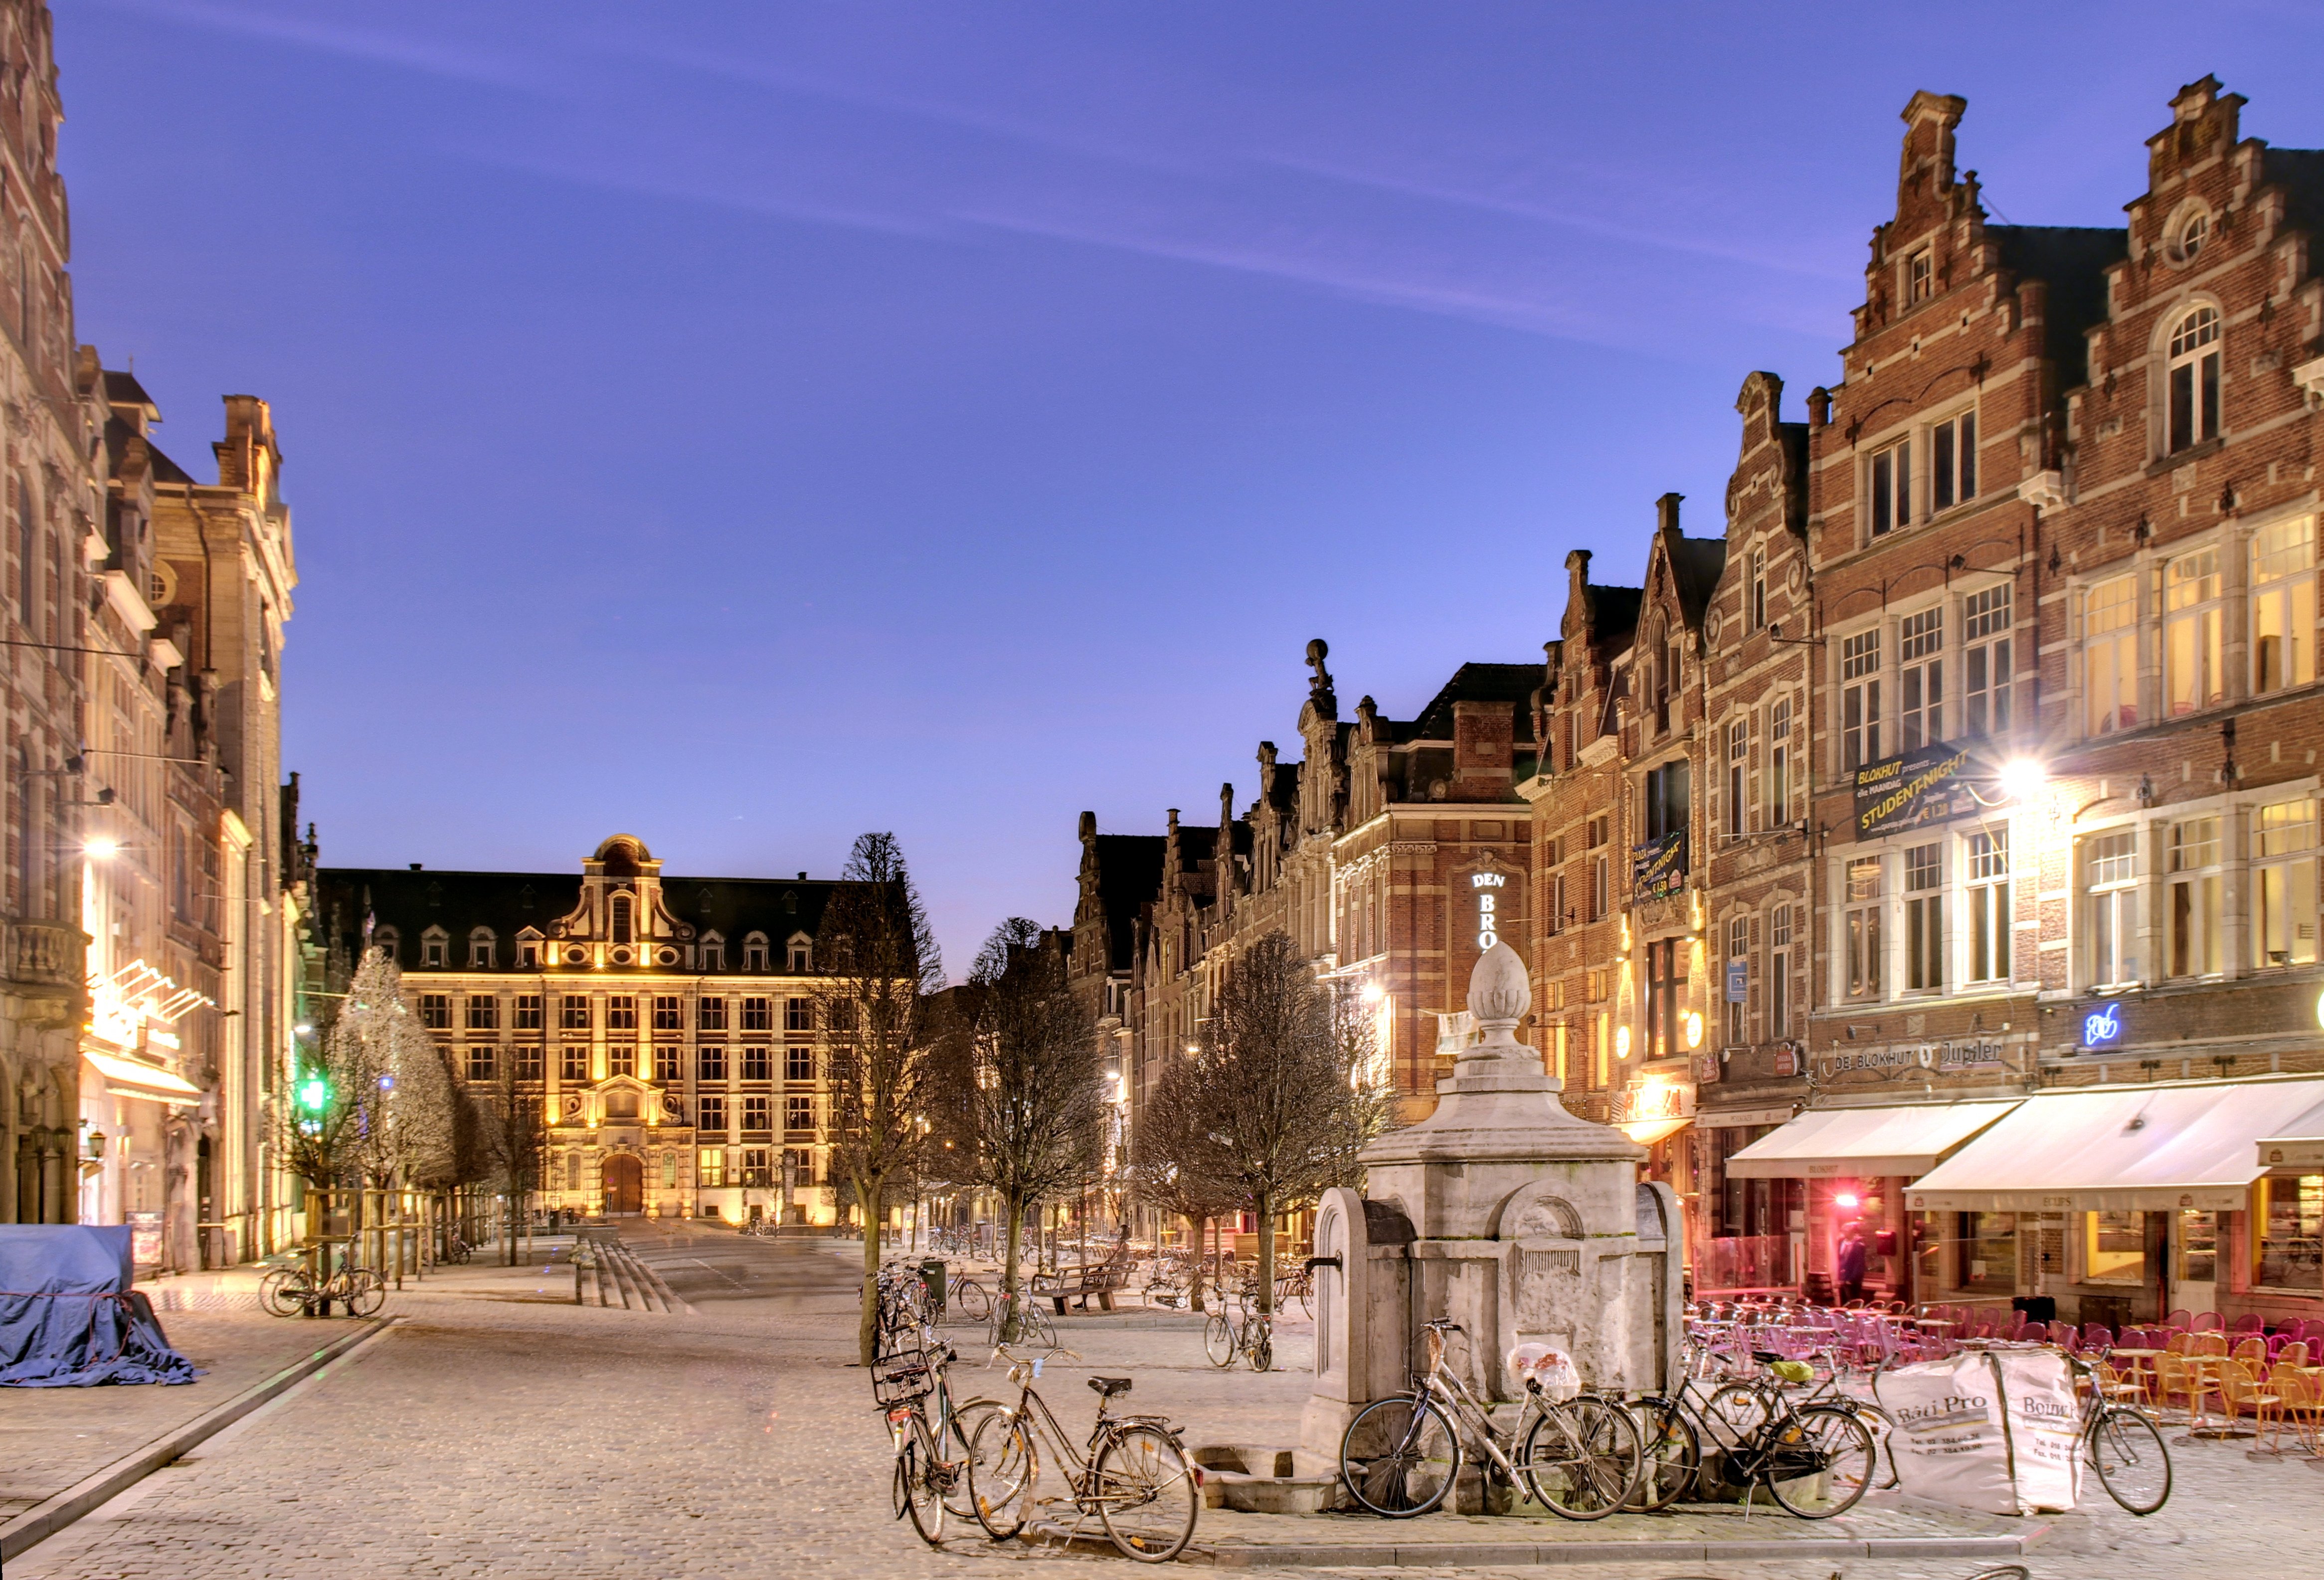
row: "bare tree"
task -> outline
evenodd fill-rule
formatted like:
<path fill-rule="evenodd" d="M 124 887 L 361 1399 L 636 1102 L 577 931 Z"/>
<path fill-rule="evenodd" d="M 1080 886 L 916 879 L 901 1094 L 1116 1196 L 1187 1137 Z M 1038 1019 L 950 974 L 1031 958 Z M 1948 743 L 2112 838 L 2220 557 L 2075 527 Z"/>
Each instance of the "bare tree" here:
<path fill-rule="evenodd" d="M 1334 989 L 1318 982 L 1287 935 L 1275 930 L 1258 939 L 1231 963 L 1192 1062 L 1191 1087 L 1225 1178 L 1257 1220 L 1259 1241 L 1258 1296 L 1262 1311 L 1273 1310 L 1276 1215 L 1306 1207 L 1331 1186 L 1356 1183 L 1360 1147 L 1387 1125 L 1388 1095 L 1366 1039 Z"/>
<path fill-rule="evenodd" d="M 831 1157 L 834 1176 L 847 1179 L 862 1215 L 864 1230 L 862 1308 L 859 1329 L 860 1359 L 870 1366 L 877 1354 L 877 1279 L 887 1207 L 912 1180 L 925 1143 L 932 998 L 944 985 L 939 951 L 894 835 L 867 832 L 856 840 L 838 886 L 826 904 L 815 947 L 814 966 L 822 978 L 816 999 L 828 1039 Z"/>
<path fill-rule="evenodd" d="M 1216 1138 L 1211 1108 L 1194 1060 L 1167 1055 L 1152 1095 L 1141 1107 L 1131 1139 L 1131 1190 L 1150 1206 L 1186 1220 L 1196 1258 L 1189 1295 L 1190 1310 L 1204 1309 L 1205 1244 L 1212 1222 L 1240 1206 L 1241 1195 Z"/>
<path fill-rule="evenodd" d="M 504 1265 L 516 1265 L 519 1223 L 541 1182 L 548 1153 L 549 1130 L 544 1094 L 518 1081 L 513 1058 L 503 1057 L 498 1061 L 497 1076 L 490 1093 L 471 1097 L 473 1127 L 476 1149 L 496 1188 L 508 1203 L 503 1248 Z"/>
<path fill-rule="evenodd" d="M 1093 1177 L 1102 1156 L 1106 1111 L 1098 1062 L 1094 1019 L 1068 985 L 1062 952 L 1044 943 L 1042 929 L 1028 919 L 1012 918 L 995 929 L 982 947 L 945 1030 L 938 1106 L 960 1134 L 950 1152 L 954 1173 L 999 1197 L 1007 1220 L 1000 1282 L 1005 1301 L 1018 1289 L 1023 1221 L 1028 1206 Z"/>

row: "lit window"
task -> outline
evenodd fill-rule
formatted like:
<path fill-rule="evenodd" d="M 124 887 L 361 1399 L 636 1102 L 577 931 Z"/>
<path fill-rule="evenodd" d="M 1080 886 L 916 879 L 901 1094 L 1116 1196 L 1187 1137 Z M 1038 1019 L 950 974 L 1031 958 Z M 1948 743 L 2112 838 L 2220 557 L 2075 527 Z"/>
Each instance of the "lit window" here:
<path fill-rule="evenodd" d="M 697 1184 L 704 1188 L 723 1188 L 725 1183 L 725 1150 L 720 1146 L 697 1150 Z M 716 1133 L 724 1133 L 723 1112 Z"/>
<path fill-rule="evenodd" d="M 2011 725 L 2011 686 L 2013 672 L 2011 638 L 2012 591 L 2010 584 L 2003 583 L 1970 595 L 1964 602 L 1964 721 L 1968 735 L 1977 737 L 2006 735 Z"/>
<path fill-rule="evenodd" d="M 2167 367 L 2167 451 L 2174 453 L 2218 437 L 2220 427 L 2221 325 L 2218 311 L 2208 306 L 2196 309 L 2179 322 L 2171 337 Z"/>
<path fill-rule="evenodd" d="M 1738 718 L 1729 723 L 1727 731 L 1726 832 L 1731 837 L 1742 837 L 1748 831 L 1747 777 L 1749 752 L 1748 729 L 1747 720 Z"/>
<path fill-rule="evenodd" d="M 1932 844 L 1908 849 L 1904 855 L 1905 882 L 1904 921 L 1906 960 L 1906 989 L 1917 992 L 1939 991 L 1944 986 L 1941 845 Z"/>
<path fill-rule="evenodd" d="M 1768 716 L 1768 753 L 1764 827 L 1772 828 L 1789 821 L 1789 809 L 1792 707 L 1788 698 L 1773 704 Z"/>
<path fill-rule="evenodd" d="M 466 1025 L 469 1030 L 495 1030 L 498 1025 L 498 1002 L 493 994 L 473 994 L 468 996 L 466 1003 Z"/>
<path fill-rule="evenodd" d="M 2312 803 L 2303 799 L 2263 806 L 2256 813 L 2254 845 L 2255 965 L 2262 966 L 2312 964 L 2316 959 L 2318 907 L 2315 819 Z"/>
<path fill-rule="evenodd" d="M 451 1025 L 450 995 L 438 993 L 422 993 L 420 997 L 421 1023 L 425 1030 L 448 1030 Z"/>
<path fill-rule="evenodd" d="M 1875 856 L 1848 863 L 1846 881 L 1847 902 L 1843 919 L 1848 997 L 1859 999 L 1877 998 L 1882 992 L 1883 957 L 1881 915 L 1881 862 Z"/>
<path fill-rule="evenodd" d="M 2089 734 L 2095 736 L 2134 728 L 2138 725 L 2135 577 L 2126 575 L 2097 584 L 2086 593 L 2084 605 L 2084 644 Z"/>
<path fill-rule="evenodd" d="M 2167 702 L 2172 716 L 2181 716 L 2225 703 L 2221 660 L 2221 618 L 2219 555 L 2216 547 L 2183 556 L 2171 562 L 2166 574 L 2165 658 Z"/>
<path fill-rule="evenodd" d="M 1943 674 L 1942 653 L 1943 611 L 1941 605 L 1906 616 L 1900 624 L 1900 751 L 1909 752 L 1922 745 L 1936 744 L 1945 738 L 1942 718 Z"/>
<path fill-rule="evenodd" d="M 2137 951 L 2138 919 L 2135 832 L 2126 830 L 2091 837 L 2085 843 L 2085 868 L 2089 922 L 2089 982 L 2097 988 L 2135 983 L 2140 978 Z"/>
<path fill-rule="evenodd" d="M 2223 879 L 2219 818 L 2214 817 L 2184 820 L 2172 826 L 2169 837 L 2170 976 L 2181 977 L 2217 975 L 2224 969 L 2221 930 Z"/>
<path fill-rule="evenodd" d="M 2305 516 L 2264 528 L 2252 540 L 2253 635 L 2253 693 L 2263 694 L 2311 682 L 2317 678 L 2315 635 L 2317 617 L 2313 518 Z"/>
<path fill-rule="evenodd" d="M 1877 627 L 1843 638 L 1841 647 L 1843 770 L 1852 770 L 1880 758 L 1881 717 L 1879 631 Z"/>
<path fill-rule="evenodd" d="M 1869 533 L 1876 538 L 1911 523 L 1911 463 L 1909 441 L 1904 441 L 1875 453 L 1868 465 Z"/>
<path fill-rule="evenodd" d="M 1968 840 L 1969 958 L 1967 978 L 1970 982 L 2006 982 L 2012 975 L 2012 912 L 2010 897 L 2008 831 L 2006 826 L 1971 834 Z"/>

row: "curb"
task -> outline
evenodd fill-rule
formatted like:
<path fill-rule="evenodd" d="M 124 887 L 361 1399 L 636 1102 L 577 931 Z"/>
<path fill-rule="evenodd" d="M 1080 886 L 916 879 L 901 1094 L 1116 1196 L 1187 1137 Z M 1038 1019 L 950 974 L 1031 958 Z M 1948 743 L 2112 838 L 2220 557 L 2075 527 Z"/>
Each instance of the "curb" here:
<path fill-rule="evenodd" d="M 1448 1542 L 1398 1544 L 1227 1544 L 1210 1547 L 1190 1546 L 1183 1561 L 1235 1569 L 1325 1566 L 1362 1567 L 1423 1567 L 1482 1566 L 1547 1566 L 1632 1562 L 1675 1562 L 1695 1564 L 1797 1557 L 1819 1560 L 1873 1557 L 1945 1557 L 2000 1558 L 2025 1557 L 2051 1529 L 2045 1524 L 2020 1535 L 1959 1537 L 1823 1538 L 1717 1540 L 1605 1539 L 1555 1542 Z"/>
<path fill-rule="evenodd" d="M 104 1467 L 72 1486 L 45 1499 L 0 1528 L 0 1562 L 12 1561 L 41 1541 L 64 1529 L 152 1473 L 366 1342 L 392 1327 L 397 1317 L 368 1318 L 362 1328 L 349 1332 L 172 1431 Z"/>

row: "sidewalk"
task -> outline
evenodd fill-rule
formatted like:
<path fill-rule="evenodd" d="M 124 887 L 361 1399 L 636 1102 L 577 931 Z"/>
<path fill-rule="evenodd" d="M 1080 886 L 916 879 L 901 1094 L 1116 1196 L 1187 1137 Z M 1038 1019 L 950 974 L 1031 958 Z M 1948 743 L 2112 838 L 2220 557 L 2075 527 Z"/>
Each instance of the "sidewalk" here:
<path fill-rule="evenodd" d="M 192 1384 L 9 1390 L 0 1392 L 0 1524 L 171 1431 L 355 1329 L 372 1325 L 350 1319 L 277 1318 L 257 1309 L 254 1269 L 138 1286 L 149 1295 L 179 1293 L 169 1286 L 186 1284 L 186 1294 L 209 1303 L 191 1309 L 161 1309 L 160 1319 L 171 1344 L 204 1372 Z"/>

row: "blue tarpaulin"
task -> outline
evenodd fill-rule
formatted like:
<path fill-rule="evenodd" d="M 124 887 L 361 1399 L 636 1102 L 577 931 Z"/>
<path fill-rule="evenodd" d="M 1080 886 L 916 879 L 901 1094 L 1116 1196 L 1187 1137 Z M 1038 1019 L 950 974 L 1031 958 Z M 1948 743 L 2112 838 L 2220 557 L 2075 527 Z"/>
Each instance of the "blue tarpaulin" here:
<path fill-rule="evenodd" d="M 132 1290 L 131 1230 L 128 1226 L 0 1224 L 0 1385 L 34 1387 L 88 1386 L 104 1383 L 185 1383 L 199 1374 L 188 1360 L 171 1349 L 145 1297 Z"/>

